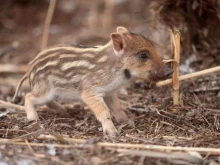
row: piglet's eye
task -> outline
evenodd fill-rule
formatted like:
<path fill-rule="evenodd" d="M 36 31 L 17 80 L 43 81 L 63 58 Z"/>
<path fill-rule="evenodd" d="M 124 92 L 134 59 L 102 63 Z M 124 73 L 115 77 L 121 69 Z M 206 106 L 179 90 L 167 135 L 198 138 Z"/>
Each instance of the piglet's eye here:
<path fill-rule="evenodd" d="M 149 59 L 149 53 L 147 52 L 141 52 L 138 54 L 138 58 L 142 61 L 145 61 Z"/>

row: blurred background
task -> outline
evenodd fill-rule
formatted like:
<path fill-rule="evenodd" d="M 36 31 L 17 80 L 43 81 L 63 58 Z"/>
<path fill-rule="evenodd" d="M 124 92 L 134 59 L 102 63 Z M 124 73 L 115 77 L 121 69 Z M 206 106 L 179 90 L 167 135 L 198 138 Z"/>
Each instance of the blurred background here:
<path fill-rule="evenodd" d="M 181 61 L 181 72 L 190 72 L 218 65 L 220 64 L 220 0 L 162 0 L 158 1 L 150 0 L 95 0 L 91 1 L 85 0 L 57 0 L 55 9 L 51 25 L 48 46 L 65 43 L 91 45 L 104 44 L 109 40 L 110 33 L 115 31 L 117 26 L 125 26 L 130 30 L 137 33 L 141 33 L 155 42 L 155 46 L 163 58 L 170 58 L 170 29 L 177 28 L 181 31 L 182 56 Z M 19 47 L 4 54 L 0 57 L 2 63 L 27 64 L 40 50 L 41 43 L 44 24 L 50 0 L 8 0 L 1 2 L 0 9 L 0 51 L 6 48 L 15 41 L 19 41 Z"/>

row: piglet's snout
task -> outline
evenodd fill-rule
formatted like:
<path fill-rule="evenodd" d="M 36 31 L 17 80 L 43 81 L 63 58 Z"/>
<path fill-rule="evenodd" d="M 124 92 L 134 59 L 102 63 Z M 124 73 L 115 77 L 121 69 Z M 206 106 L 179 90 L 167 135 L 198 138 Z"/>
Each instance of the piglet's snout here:
<path fill-rule="evenodd" d="M 152 76 L 153 80 L 157 81 L 160 80 L 164 80 L 170 77 L 171 77 L 171 76 L 173 72 L 173 70 L 171 68 L 164 64 L 165 65 L 163 65 L 160 67 L 158 67 L 154 70 L 152 70 Z"/>
<path fill-rule="evenodd" d="M 173 70 L 169 67 L 166 65 L 165 64 L 164 71 L 164 78 L 166 79 L 170 77 L 171 77 L 171 76 L 173 72 Z"/>

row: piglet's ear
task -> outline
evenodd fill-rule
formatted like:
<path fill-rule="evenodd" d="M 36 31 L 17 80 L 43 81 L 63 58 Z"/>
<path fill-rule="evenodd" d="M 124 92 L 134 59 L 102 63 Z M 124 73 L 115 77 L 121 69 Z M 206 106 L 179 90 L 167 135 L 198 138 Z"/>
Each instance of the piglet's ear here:
<path fill-rule="evenodd" d="M 126 45 L 125 44 L 124 39 L 122 35 L 118 33 L 112 33 L 111 36 L 111 38 L 113 46 L 114 51 L 116 55 L 120 55 L 124 54 L 124 49 Z"/>
<path fill-rule="evenodd" d="M 125 33 L 129 33 L 129 31 L 124 27 L 121 26 L 117 27 L 117 32 L 122 34 Z"/>

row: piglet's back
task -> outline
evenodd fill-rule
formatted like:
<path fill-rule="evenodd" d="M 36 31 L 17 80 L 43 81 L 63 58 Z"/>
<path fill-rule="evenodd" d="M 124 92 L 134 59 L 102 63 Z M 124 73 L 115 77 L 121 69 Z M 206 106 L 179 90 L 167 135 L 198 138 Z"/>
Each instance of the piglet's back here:
<path fill-rule="evenodd" d="M 34 60 L 30 62 L 30 68 L 28 72 L 30 84 L 33 88 L 35 84 L 44 82 L 55 87 L 66 87 L 64 88 L 71 87 L 76 88 L 80 86 L 80 82 L 86 77 L 86 75 L 92 72 L 96 72 L 98 68 L 96 64 L 98 60 L 104 62 L 108 58 L 105 56 L 103 57 L 101 52 L 103 51 L 102 47 L 94 47 L 70 46 L 60 46 L 48 49 L 40 53 Z"/>

